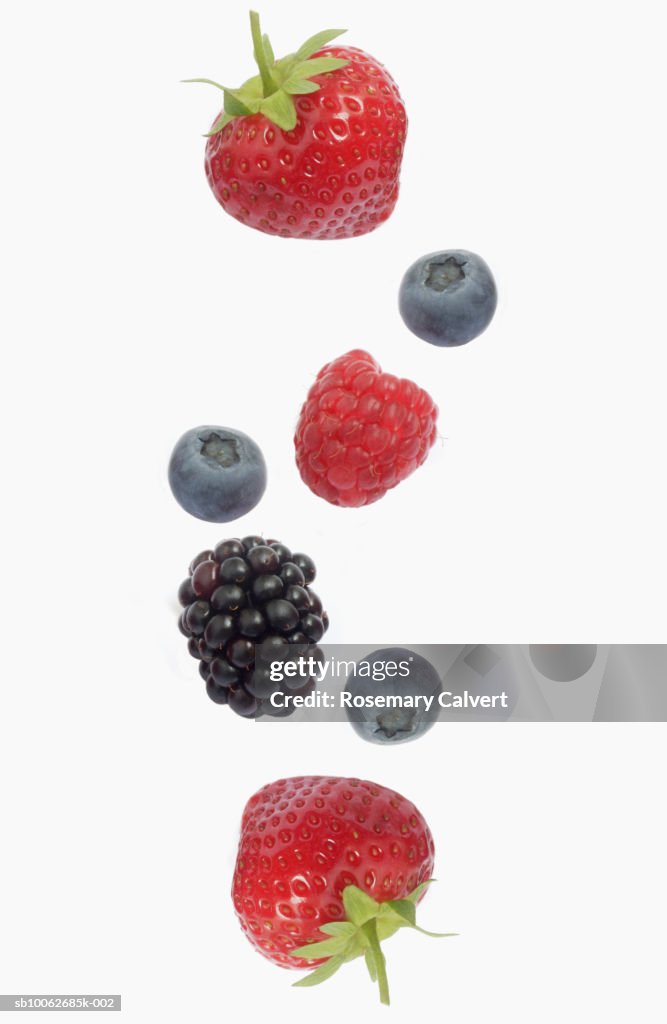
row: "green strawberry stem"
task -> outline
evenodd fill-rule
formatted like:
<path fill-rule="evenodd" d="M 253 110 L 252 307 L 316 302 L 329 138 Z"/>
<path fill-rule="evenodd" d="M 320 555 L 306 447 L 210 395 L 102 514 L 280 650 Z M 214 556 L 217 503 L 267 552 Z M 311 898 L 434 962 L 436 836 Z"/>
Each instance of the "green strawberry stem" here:
<path fill-rule="evenodd" d="M 292 950 L 290 955 L 307 959 L 325 959 L 323 963 L 297 982 L 295 987 L 311 987 L 327 980 L 346 962 L 363 956 L 372 981 L 378 984 L 381 1004 L 389 1005 L 390 1001 L 385 957 L 380 942 L 390 937 L 400 928 L 407 927 L 433 937 L 449 937 L 457 933 L 432 933 L 418 927 L 416 923 L 416 906 L 418 899 L 433 879 L 419 885 L 404 899 L 378 903 L 362 890 L 352 884 L 343 890 L 342 897 L 347 919 L 323 924 L 319 929 L 327 938 Z"/>
<path fill-rule="evenodd" d="M 318 91 L 322 86 L 313 79 L 344 67 L 350 62 L 343 58 L 313 55 L 346 30 L 325 30 L 310 37 L 296 52 L 278 60 L 274 56 L 268 36 L 262 34 L 258 12 L 250 11 L 250 19 L 254 56 L 260 73 L 249 79 L 238 89 L 231 89 L 211 79 L 205 78 L 188 79 L 183 81 L 210 84 L 222 91 L 224 96 L 223 110 L 207 135 L 212 136 L 222 131 L 233 119 L 261 114 L 284 131 L 290 131 L 296 126 L 297 118 L 295 97 Z"/>
<path fill-rule="evenodd" d="M 263 88 L 264 98 L 272 95 L 276 90 L 276 86 L 271 75 L 265 49 L 265 44 L 261 32 L 259 14 L 254 11 L 250 11 L 250 21 L 254 52 L 254 57 L 259 69 Z"/>
<path fill-rule="evenodd" d="M 376 922 L 373 920 L 363 924 L 363 930 L 368 940 L 369 946 L 368 950 L 369 956 L 373 964 L 373 973 L 378 982 L 380 998 L 380 1002 L 384 1005 L 390 1005 L 388 981 L 386 970 L 386 960 L 384 955 L 378 938 Z"/>

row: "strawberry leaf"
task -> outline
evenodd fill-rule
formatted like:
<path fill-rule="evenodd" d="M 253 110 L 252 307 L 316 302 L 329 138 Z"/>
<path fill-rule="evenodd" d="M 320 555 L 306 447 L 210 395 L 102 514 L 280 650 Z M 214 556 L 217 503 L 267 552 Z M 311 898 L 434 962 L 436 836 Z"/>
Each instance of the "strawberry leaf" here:
<path fill-rule="evenodd" d="M 380 1000 L 383 1005 L 390 1005 L 388 982 L 386 971 L 386 961 L 379 942 L 377 932 L 375 919 L 367 921 L 361 928 L 368 941 L 369 946 L 368 951 L 368 956 L 371 960 L 374 972 L 378 982 L 380 993 Z"/>
<path fill-rule="evenodd" d="M 380 906 L 373 899 L 360 889 L 353 885 L 349 885 L 344 890 L 342 896 L 345 909 L 348 920 L 357 926 L 361 926 L 366 922 L 376 917 Z"/>
<path fill-rule="evenodd" d="M 224 89 L 224 109 L 226 113 L 232 117 L 241 116 L 246 116 L 257 112 L 259 108 L 259 100 L 248 96 L 240 90 L 234 90 Z"/>
<path fill-rule="evenodd" d="M 290 97 L 281 89 L 259 103 L 259 111 L 266 117 L 282 129 L 288 131 L 295 127 L 297 118 L 296 110 L 293 102 Z"/>
<path fill-rule="evenodd" d="M 215 135 L 235 118 L 251 116 L 259 112 L 281 129 L 288 131 L 295 127 L 297 120 L 296 108 L 293 96 L 304 95 L 317 91 L 321 85 L 310 80 L 315 76 L 336 70 L 350 62 L 340 58 L 325 56 L 312 58 L 312 55 L 345 30 L 326 30 L 311 37 L 293 54 L 277 61 L 268 36 L 261 32 L 259 17 L 256 12 L 250 11 L 250 22 L 254 57 L 260 72 L 237 89 L 230 89 L 213 80 L 205 78 L 190 79 L 185 81 L 210 84 L 224 93 L 224 116 L 220 115 L 208 135 Z"/>
<path fill-rule="evenodd" d="M 436 879 L 429 879 L 419 885 L 405 898 L 411 902 L 416 904 L 421 896 L 426 890 Z"/>
<path fill-rule="evenodd" d="M 372 981 L 378 983 L 381 1002 L 388 1005 L 389 995 L 385 958 L 380 943 L 403 927 L 410 927 L 427 935 L 437 937 L 451 936 L 456 933 L 435 933 L 427 932 L 416 925 L 415 903 L 429 883 L 425 881 L 403 899 L 379 903 L 361 889 L 353 885 L 346 886 L 342 895 L 347 921 L 334 921 L 320 925 L 319 930 L 329 938 L 302 946 L 291 951 L 292 956 L 310 959 L 329 958 L 310 974 L 296 983 L 297 987 L 309 987 L 325 981 L 345 963 L 362 956 Z"/>
<path fill-rule="evenodd" d="M 351 922 L 345 921 L 334 921 L 320 926 L 320 931 L 328 935 L 334 936 L 341 935 L 352 935 L 356 931 L 355 927 Z"/>
<path fill-rule="evenodd" d="M 233 117 L 223 111 L 216 120 L 210 131 L 204 137 L 211 137 L 223 130 L 223 128 L 233 120 Z"/>
<path fill-rule="evenodd" d="M 220 90 L 224 92 L 226 87 L 215 81 L 207 78 L 192 78 L 194 79 L 181 80 L 183 84 L 199 83 L 212 85 Z"/>
<path fill-rule="evenodd" d="M 294 983 L 294 987 L 311 987 L 319 984 L 329 979 L 342 965 L 344 961 L 341 956 L 334 956 L 309 974 Z"/>
<path fill-rule="evenodd" d="M 404 919 L 410 926 L 414 927 L 416 923 L 416 906 L 409 900 L 387 901 L 386 906 L 391 908 L 398 916 Z"/>
<path fill-rule="evenodd" d="M 295 55 L 297 59 L 301 61 L 305 60 L 328 43 L 346 32 L 348 30 L 341 30 L 333 29 L 319 32 L 311 37 L 297 50 Z"/>
<path fill-rule="evenodd" d="M 293 79 L 289 78 L 282 86 L 283 91 L 291 95 L 299 95 L 308 94 L 320 90 L 321 86 L 319 84 L 306 79 Z"/>
<path fill-rule="evenodd" d="M 367 949 L 364 955 L 365 961 L 372 983 L 375 983 L 377 980 L 377 973 L 375 967 L 375 961 L 370 949 Z"/>
<path fill-rule="evenodd" d="M 262 34 L 262 41 L 264 50 L 268 64 L 271 66 L 275 63 L 275 57 L 273 49 L 267 34 Z"/>
<path fill-rule="evenodd" d="M 331 57 L 316 57 L 302 63 L 297 64 L 292 73 L 292 77 L 311 78 L 317 75 L 334 71 L 346 66 L 349 62 L 343 59 Z"/>
<path fill-rule="evenodd" d="M 383 905 L 391 909 L 392 912 L 404 919 L 406 925 L 419 932 L 430 937 L 452 937 L 458 933 L 436 933 L 425 930 L 416 924 L 416 909 L 413 903 L 408 899 L 403 900 L 389 901 Z"/>
<path fill-rule="evenodd" d="M 348 951 L 346 949 L 349 939 L 345 937 L 333 937 L 322 941 L 309 944 L 302 946 L 290 951 L 290 955 L 310 959 L 328 958 L 337 955 L 343 955 Z"/>

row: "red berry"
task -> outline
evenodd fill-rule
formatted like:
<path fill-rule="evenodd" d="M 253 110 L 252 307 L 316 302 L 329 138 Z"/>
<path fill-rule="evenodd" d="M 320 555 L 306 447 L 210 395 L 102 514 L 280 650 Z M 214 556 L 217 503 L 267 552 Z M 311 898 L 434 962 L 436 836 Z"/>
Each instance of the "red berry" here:
<path fill-rule="evenodd" d="M 303 480 L 314 493 L 335 505 L 353 507 L 367 505 L 379 499 L 423 463 L 436 438 L 437 408 L 428 394 L 412 382 L 382 372 L 377 362 L 366 351 L 354 350 L 328 364 L 320 371 L 301 410 L 295 434 L 296 461 Z"/>
<path fill-rule="evenodd" d="M 334 931 L 347 945 L 346 959 L 363 954 L 366 931 L 357 930 L 356 907 L 363 905 L 382 939 L 410 922 L 394 917 L 396 901 L 418 902 L 433 871 L 434 842 L 423 816 L 411 802 L 399 794 L 374 783 L 357 779 L 308 776 L 280 780 L 265 786 L 249 800 L 243 812 L 240 841 L 233 882 L 233 902 L 243 930 L 256 949 L 273 962 L 287 968 L 313 967 L 334 957 L 335 949 L 313 947 L 313 956 L 301 947 L 331 939 L 332 931 L 326 928 L 333 922 L 350 921 L 349 935 L 342 936 L 340 923 Z"/>
<path fill-rule="evenodd" d="M 380 63 L 359 48 L 321 45 L 341 33 L 332 30 L 315 36 L 295 54 L 276 62 L 260 41 L 258 64 L 262 73 L 235 91 L 225 90 L 225 107 L 214 124 L 206 146 L 206 175 L 213 193 L 224 209 L 238 220 L 261 231 L 285 237 L 325 239 L 345 238 L 369 233 L 390 216 L 397 201 L 400 169 L 407 128 L 406 112 L 395 82 Z M 262 39 L 257 21 L 253 26 L 253 38 Z"/>

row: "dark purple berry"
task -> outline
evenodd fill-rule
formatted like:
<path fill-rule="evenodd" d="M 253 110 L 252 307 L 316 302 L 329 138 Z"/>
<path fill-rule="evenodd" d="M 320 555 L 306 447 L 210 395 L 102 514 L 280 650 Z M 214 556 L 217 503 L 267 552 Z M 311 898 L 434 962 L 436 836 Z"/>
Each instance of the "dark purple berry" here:
<path fill-rule="evenodd" d="M 261 714 L 275 718 L 286 717 L 292 714 L 294 709 L 289 705 L 285 706 L 284 702 L 280 702 L 276 705 L 272 704 L 270 700 L 265 700 L 261 702 Z M 285 692 L 283 691 L 273 691 L 276 692 Z"/>
<path fill-rule="evenodd" d="M 316 578 L 316 569 L 315 564 L 311 558 L 307 555 L 302 553 L 294 553 L 291 560 L 300 568 L 305 578 L 306 584 L 310 584 Z"/>
<path fill-rule="evenodd" d="M 262 655 L 268 655 L 271 651 L 286 647 L 288 643 L 287 637 L 273 634 L 265 637 L 261 642 L 260 648 Z"/>
<path fill-rule="evenodd" d="M 284 586 L 282 581 L 278 576 L 272 575 L 262 575 L 253 580 L 251 587 L 251 595 L 254 602 L 258 604 L 264 604 L 268 601 L 283 596 L 283 592 Z"/>
<path fill-rule="evenodd" d="M 215 657 L 215 651 L 208 646 L 203 636 L 197 642 L 200 659 L 208 663 Z"/>
<path fill-rule="evenodd" d="M 215 553 L 211 550 L 206 550 L 199 553 L 190 563 L 189 570 L 190 575 L 192 575 L 197 566 L 204 561 L 213 559 Z"/>
<path fill-rule="evenodd" d="M 299 612 L 311 610 L 310 596 L 307 590 L 303 586 L 295 585 L 289 585 L 285 590 L 283 595 L 285 600 L 294 605 Z"/>
<path fill-rule="evenodd" d="M 287 640 L 290 645 L 299 645 L 299 647 L 304 647 L 308 645 L 309 641 L 305 634 L 302 631 L 298 630 L 287 636 Z"/>
<path fill-rule="evenodd" d="M 260 536 L 247 536 L 242 539 L 242 543 L 244 547 L 246 553 L 254 547 L 259 546 L 265 546 L 265 540 Z"/>
<path fill-rule="evenodd" d="M 308 656 L 313 658 L 316 663 L 323 664 L 326 660 L 324 653 L 320 647 L 315 644 L 310 646 L 308 653 Z"/>
<path fill-rule="evenodd" d="M 258 701 L 242 687 L 227 690 L 228 702 L 231 709 L 242 717 L 253 717 L 256 713 L 258 709 Z"/>
<path fill-rule="evenodd" d="M 225 687 L 229 687 L 236 686 L 240 680 L 239 671 L 235 668 L 224 658 L 216 657 L 210 664 L 209 668 L 210 674 L 213 678 L 218 686 Z"/>
<path fill-rule="evenodd" d="M 218 544 L 215 549 L 214 554 L 215 559 L 221 563 L 231 557 L 243 557 L 245 553 L 244 547 L 241 541 L 235 538 L 223 541 Z"/>
<path fill-rule="evenodd" d="M 222 649 L 229 640 L 234 636 L 236 629 L 235 619 L 229 614 L 222 613 L 211 618 L 206 627 L 204 634 L 204 639 L 209 648 L 214 649 Z"/>
<path fill-rule="evenodd" d="M 216 703 L 224 705 L 228 703 L 228 699 L 229 691 L 227 687 L 222 686 L 216 682 L 212 675 L 210 675 L 206 682 L 206 688 L 208 696 Z"/>
<path fill-rule="evenodd" d="M 197 600 L 197 596 L 193 589 L 191 579 L 189 578 L 182 582 L 178 590 L 178 599 L 180 604 L 185 607 Z"/>
<path fill-rule="evenodd" d="M 193 635 L 198 636 L 202 634 L 211 615 L 210 605 L 206 601 L 198 600 L 189 606 L 185 613 L 185 625 Z"/>
<path fill-rule="evenodd" d="M 291 632 L 296 626 L 299 621 L 299 614 L 296 608 L 284 599 L 276 599 L 271 601 L 266 605 L 265 612 L 267 620 L 272 629 L 285 633 Z"/>
<path fill-rule="evenodd" d="M 280 568 L 279 574 L 286 586 L 295 585 L 303 587 L 305 584 L 305 578 L 303 572 L 294 562 L 285 562 Z"/>
<path fill-rule="evenodd" d="M 220 564 L 212 559 L 201 562 L 194 570 L 191 581 L 193 590 L 198 598 L 208 599 L 211 595 L 218 585 L 218 581 L 220 570 Z"/>
<path fill-rule="evenodd" d="M 300 621 L 300 627 L 302 632 L 313 642 L 318 642 L 323 636 L 325 631 L 322 619 L 312 613 L 308 612 L 301 616 Z"/>
<path fill-rule="evenodd" d="M 250 568 L 245 559 L 237 556 L 228 558 L 221 564 L 219 574 L 220 584 L 237 584 L 243 586 L 250 576 Z"/>
<path fill-rule="evenodd" d="M 255 653 L 255 646 L 252 641 L 243 637 L 238 637 L 229 643 L 226 650 L 227 658 L 231 664 L 240 669 L 244 669 L 253 664 Z"/>
<path fill-rule="evenodd" d="M 279 542 L 275 541 L 269 541 L 269 546 L 273 548 L 278 555 L 280 563 L 282 564 L 291 560 L 292 556 L 291 550 Z"/>
<path fill-rule="evenodd" d="M 255 574 L 259 575 L 266 574 L 274 574 L 279 568 L 280 562 L 277 554 L 272 547 L 264 545 L 252 548 L 247 554 L 246 559 Z"/>
<path fill-rule="evenodd" d="M 255 668 L 251 674 L 246 678 L 244 685 L 246 690 L 252 695 L 260 700 L 266 700 L 278 689 L 279 684 L 271 680 L 269 668 L 262 667 L 260 668 Z"/>
<path fill-rule="evenodd" d="M 247 601 L 244 589 L 237 584 L 224 584 L 216 589 L 211 596 L 210 601 L 212 609 L 217 612 L 226 612 L 233 613 L 239 610 L 246 605 Z"/>
<path fill-rule="evenodd" d="M 242 636 L 253 638 L 261 637 L 266 631 L 266 621 L 262 613 L 258 609 L 246 608 L 241 610 L 238 617 L 238 629 Z"/>
<path fill-rule="evenodd" d="M 319 598 L 310 592 L 307 582 L 315 576 L 315 566 L 306 555 L 294 554 L 277 540 L 266 541 L 259 535 L 224 540 L 213 550 L 202 551 L 191 563 L 190 577 L 181 584 L 177 595 L 183 608 L 178 627 L 188 639 L 189 654 L 199 661 L 198 669 L 211 699 L 220 704 L 228 703 L 237 714 L 251 719 L 264 715 L 282 717 L 291 713 L 292 708 L 274 708 L 269 701 L 274 692 L 310 692 L 314 683 L 301 676 L 280 682 L 271 681 L 270 664 L 272 660 L 291 661 L 319 650 L 316 645 L 328 623 Z"/>

